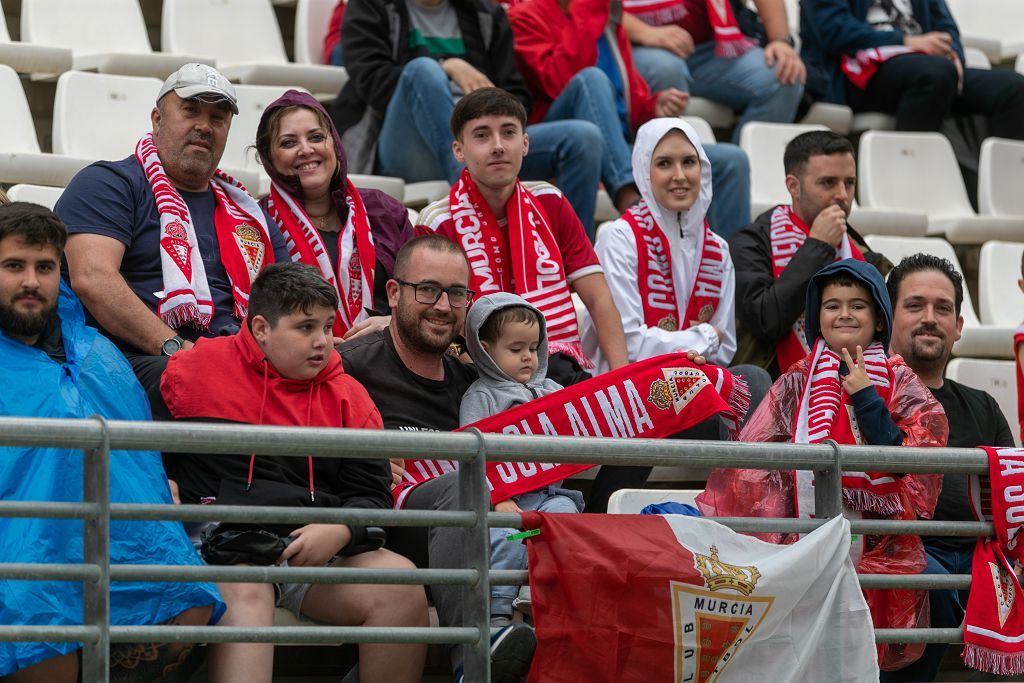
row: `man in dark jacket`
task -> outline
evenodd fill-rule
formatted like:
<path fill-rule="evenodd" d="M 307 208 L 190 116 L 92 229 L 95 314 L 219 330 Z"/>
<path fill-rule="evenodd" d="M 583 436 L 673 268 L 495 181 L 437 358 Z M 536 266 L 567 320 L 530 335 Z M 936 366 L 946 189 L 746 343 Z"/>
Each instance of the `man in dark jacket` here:
<path fill-rule="evenodd" d="M 350 0 L 346 7 L 341 32 L 342 53 L 350 78 L 333 105 L 332 114 L 349 157 L 350 172 L 377 173 L 401 177 L 409 182 L 442 179 L 454 184 L 462 168 L 451 153 L 452 138 L 449 123 L 456 99 L 480 87 L 495 86 L 509 91 L 530 111 L 531 96 L 515 64 L 511 31 L 504 11 L 493 0 Z M 522 178 L 544 180 L 555 177 L 590 236 L 594 229 L 594 214 L 603 143 L 598 127 L 583 121 L 562 121 L 529 126 L 530 154 L 523 163 Z"/>
<path fill-rule="evenodd" d="M 982 114 L 988 116 L 991 135 L 1019 139 L 1024 138 L 1024 76 L 1011 71 L 966 68 L 958 28 L 943 0 L 805 0 L 801 4 L 801 54 L 809 70 L 825 73 L 824 101 L 847 104 L 855 111 L 880 111 L 896 114 L 896 130 L 917 131 L 939 131 L 943 120 L 953 114 Z"/>
<path fill-rule="evenodd" d="M 803 332 L 804 294 L 813 275 L 825 265 L 844 257 L 870 261 L 885 275 L 892 266 L 885 258 L 869 250 L 863 240 L 847 223 L 856 185 L 856 164 L 852 145 L 846 138 L 830 131 L 813 131 L 797 136 L 787 146 L 784 157 L 787 188 L 792 198 L 791 206 L 779 205 L 764 213 L 729 239 L 730 249 L 736 272 L 737 351 L 733 362 L 754 364 L 766 368 L 774 379 L 808 352 Z"/>

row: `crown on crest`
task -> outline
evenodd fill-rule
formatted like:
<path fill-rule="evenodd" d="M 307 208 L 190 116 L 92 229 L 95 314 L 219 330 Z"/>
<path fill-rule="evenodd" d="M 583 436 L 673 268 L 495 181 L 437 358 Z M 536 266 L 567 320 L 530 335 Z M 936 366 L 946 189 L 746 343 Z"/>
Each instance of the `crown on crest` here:
<path fill-rule="evenodd" d="M 710 556 L 700 554 L 696 554 L 696 567 L 704 577 L 708 589 L 712 591 L 730 589 L 747 596 L 752 593 L 761 574 L 754 565 L 745 566 L 731 565 L 719 560 L 717 546 L 710 546 Z"/>

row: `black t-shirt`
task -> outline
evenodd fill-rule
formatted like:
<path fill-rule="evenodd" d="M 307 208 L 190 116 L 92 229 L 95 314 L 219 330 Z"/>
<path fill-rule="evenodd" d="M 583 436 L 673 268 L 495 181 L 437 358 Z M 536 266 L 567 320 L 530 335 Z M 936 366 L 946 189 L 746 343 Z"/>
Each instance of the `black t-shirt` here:
<path fill-rule="evenodd" d="M 942 388 L 930 390 L 945 411 L 949 425 L 948 447 L 971 448 L 979 446 L 1014 446 L 1014 441 L 1009 426 L 996 401 L 986 392 L 945 379 Z M 973 521 L 974 517 L 968 503 L 968 475 L 958 474 L 944 474 L 942 488 L 935 511 L 934 520 Z M 939 548 L 958 551 L 970 549 L 976 541 L 970 537 L 922 537 L 925 544 Z"/>
<path fill-rule="evenodd" d="M 428 379 L 414 373 L 406 367 L 399 357 L 392 341 L 390 328 L 379 332 L 362 336 L 337 346 L 345 371 L 362 384 L 380 411 L 385 429 L 396 429 L 410 431 L 450 431 L 460 427 L 459 412 L 463 394 L 478 377 L 475 368 L 446 353 L 443 358 L 446 379 L 440 381 Z"/>

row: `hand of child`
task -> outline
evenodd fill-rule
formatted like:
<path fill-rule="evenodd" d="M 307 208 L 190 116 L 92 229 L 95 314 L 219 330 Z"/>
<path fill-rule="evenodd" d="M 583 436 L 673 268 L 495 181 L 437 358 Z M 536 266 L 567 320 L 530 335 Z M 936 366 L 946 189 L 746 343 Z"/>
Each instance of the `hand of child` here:
<path fill-rule="evenodd" d="M 392 487 L 398 486 L 402 481 L 405 471 L 403 459 L 390 459 L 390 464 L 392 479 Z"/>
<path fill-rule="evenodd" d="M 848 369 L 848 373 L 843 379 L 843 387 L 847 394 L 852 396 L 856 392 L 873 385 L 866 372 L 862 346 L 858 345 L 856 349 L 857 356 L 855 361 L 851 357 L 849 352 L 845 347 L 841 349 L 843 359 Z"/>
<path fill-rule="evenodd" d="M 278 559 L 279 563 L 287 561 L 290 566 L 325 566 L 335 554 L 349 543 L 352 537 L 351 531 L 347 525 L 327 524 L 311 524 L 294 530 L 291 534 L 294 538 Z"/>
<path fill-rule="evenodd" d="M 521 509 L 513 500 L 509 499 L 510 500 L 505 500 L 495 504 L 494 508 L 495 512 L 508 513 L 523 513 Z"/>

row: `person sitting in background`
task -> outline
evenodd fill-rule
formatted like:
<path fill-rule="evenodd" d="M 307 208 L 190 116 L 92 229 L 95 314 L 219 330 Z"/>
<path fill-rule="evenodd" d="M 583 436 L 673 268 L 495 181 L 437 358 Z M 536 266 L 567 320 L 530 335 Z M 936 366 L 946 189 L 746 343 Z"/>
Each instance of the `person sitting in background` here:
<path fill-rule="evenodd" d="M 831 439 L 840 444 L 930 447 L 945 446 L 949 428 L 941 406 L 902 358 L 886 353 L 892 333 L 892 308 L 881 276 L 872 265 L 849 258 L 824 267 L 810 280 L 806 297 L 806 337 L 812 352 L 788 369 L 777 381 L 741 432 L 740 441 L 818 443 Z M 814 479 L 811 471 L 715 469 L 697 501 L 703 515 L 813 518 L 815 511 Z M 914 519 L 932 517 L 943 475 L 842 472 L 843 513 L 852 518 Z M 850 555 L 860 573 L 920 573 L 926 566 L 924 548 L 916 535 L 854 537 Z M 910 627 L 926 625 L 924 593 L 906 591 L 885 595 L 877 591 L 865 592 L 876 627 Z M 879 666 L 887 671 L 920 658 L 924 646 L 880 645 Z M 769 533 L 757 535 L 766 541 L 784 543 L 796 541 L 796 534 Z"/>
<path fill-rule="evenodd" d="M 734 129 L 732 140 L 738 144 L 742 127 L 749 121 L 789 123 L 793 121 L 802 97 L 806 69 L 794 49 L 783 0 L 758 0 L 756 4 L 769 41 L 763 49 L 741 33 L 729 1 L 691 0 L 623 0 L 623 26 L 633 46 L 633 59 L 644 80 L 656 91 L 673 88 L 725 104 L 740 113 L 741 117 Z"/>
<path fill-rule="evenodd" d="M 515 37 L 515 49 L 520 68 L 535 100 L 530 121 L 555 121 L 565 118 L 580 118 L 592 122 L 600 128 L 605 144 L 601 165 L 601 178 L 618 211 L 625 212 L 639 197 L 630 164 L 630 141 L 639 126 L 654 117 L 669 117 L 683 114 L 689 95 L 674 88 L 653 92 L 635 67 L 629 41 L 621 23 L 621 6 L 618 0 L 529 0 L 512 6 L 509 17 Z M 711 209 L 710 220 L 719 234 L 726 236 L 750 220 L 750 171 L 746 154 L 734 144 L 711 144 L 705 149 L 712 164 L 718 196 Z"/>
<path fill-rule="evenodd" d="M 1014 337 L 1014 351 L 1016 362 L 1016 382 L 1018 402 L 1019 434 L 1022 441 L 1024 441 L 1024 323 L 1017 328 Z M 1022 253 L 1021 277 L 1018 281 L 1018 286 L 1024 293 L 1024 253 Z"/>
<path fill-rule="evenodd" d="M 802 0 L 801 5 L 801 53 L 808 68 L 824 72 L 826 91 L 813 94 L 829 102 L 849 105 L 855 112 L 874 111 L 894 114 L 896 131 L 939 131 L 944 119 L 955 114 L 979 114 L 987 116 L 990 135 L 1024 140 L 1024 76 L 1005 69 L 979 69 L 966 67 L 958 27 L 944 0 Z"/>
<path fill-rule="evenodd" d="M 409 182 L 443 179 L 455 184 L 463 167 L 450 153 L 452 139 L 448 124 L 457 99 L 479 88 L 495 86 L 511 92 L 528 111 L 532 100 L 514 61 L 511 31 L 504 11 L 489 0 L 349 0 L 341 27 L 341 48 L 350 79 L 332 105 L 331 113 L 342 136 L 352 172 L 398 176 Z M 531 126 L 532 151 L 522 170 L 523 179 L 557 181 L 589 234 L 593 234 L 601 152 L 604 145 L 600 131 L 588 122 L 567 120 Z"/>
<path fill-rule="evenodd" d="M 268 106 L 261 117 L 256 136 L 256 148 L 261 162 L 272 181 L 270 195 L 260 202 L 283 234 L 293 259 L 317 267 L 325 279 L 338 289 L 339 304 L 334 326 L 334 336 L 346 338 L 373 327 L 368 318 L 374 312 L 387 311 L 386 281 L 390 278 L 398 248 L 414 236 L 406 208 L 396 200 L 376 189 L 357 189 L 348 178 L 345 154 L 333 123 L 323 106 L 309 94 L 290 90 Z"/>
<path fill-rule="evenodd" d="M 48 208 L 22 202 L 6 205 L 6 196 L 0 197 L 0 378 L 0 416 L 83 420 L 99 416 L 113 420 L 149 421 L 150 414 L 145 395 L 126 360 L 111 342 L 85 323 L 82 306 L 60 277 L 60 262 L 67 235 L 64 225 Z M 110 584 L 109 615 L 111 626 L 133 626 L 164 624 L 205 625 L 218 619 L 224 608 L 212 584 L 183 582 L 115 581 Z M 83 459 L 81 450 L 51 446 L 0 448 L 0 500 L 80 503 L 83 499 Z M 22 581 L 0 580 L 0 623 L 12 625 L 70 627 L 83 622 L 83 584 L 79 581 Z M 83 563 L 83 525 L 80 520 L 1 517 L 0 522 L 0 554 L 5 562 L 76 564 Z M 116 565 L 200 565 L 179 521 L 110 521 L 109 563 Z M 80 679 L 79 643 L 0 642 L 0 679 L 6 683 L 37 681 L 72 683 Z M 112 503 L 171 505 L 173 498 L 157 452 L 114 450 L 109 455 L 109 498 Z M 163 676 L 183 672 L 192 643 L 111 645 L 110 657 L 112 680 L 163 680 Z"/>
<path fill-rule="evenodd" d="M 564 387 L 588 378 L 591 362 L 581 350 L 576 315 L 570 293 L 576 292 L 594 322 L 595 346 L 600 347 L 607 368 L 615 369 L 627 363 L 622 327 L 598 258 L 561 191 L 546 183 L 524 185 L 517 174 L 532 141 L 525 131 L 526 111 L 514 96 L 498 88 L 484 88 L 465 96 L 453 110 L 450 126 L 455 139 L 451 149 L 458 161 L 466 166 L 447 197 L 427 206 L 419 215 L 420 231 L 441 234 L 460 244 L 472 267 L 471 290 L 482 295 L 503 291 L 517 293 L 544 312 L 549 340 L 548 376 Z"/>
<path fill-rule="evenodd" d="M 244 317 L 251 283 L 266 264 L 289 259 L 286 245 L 275 225 L 243 187 L 217 169 L 237 106 L 233 85 L 212 67 L 189 63 L 166 78 L 151 114 L 152 132 L 143 136 L 132 155 L 120 161 L 99 161 L 77 173 L 54 207 L 68 228 L 67 261 L 69 282 L 96 323 L 119 344 L 154 404 L 159 402 L 159 379 L 170 355 L 193 344 L 199 337 L 234 333 Z"/>
<path fill-rule="evenodd" d="M 875 265 L 883 276 L 893 267 L 885 257 L 870 250 L 861 236 L 847 223 L 856 187 L 856 165 L 853 146 L 847 138 L 830 131 L 810 131 L 797 136 L 786 146 L 783 161 L 791 204 L 773 207 L 729 238 L 730 252 L 736 267 L 736 323 L 738 336 L 736 362 L 753 364 L 766 369 L 774 379 L 809 352 L 804 335 L 804 294 L 813 275 L 828 263 L 846 258 L 865 260 Z"/>
<path fill-rule="evenodd" d="M 236 335 L 200 340 L 192 350 L 171 357 L 161 383 L 162 394 L 173 419 L 227 421 L 246 424 L 369 429 L 381 429 L 381 418 L 365 389 L 342 369 L 341 359 L 333 348 L 333 327 L 338 305 L 337 291 L 312 265 L 282 262 L 269 267 L 253 282 L 247 320 Z M 175 454 L 167 462 L 186 504 L 272 505 L 390 509 L 388 461 L 256 455 L 215 457 Z M 229 607 L 222 623 L 234 626 L 272 626 L 275 605 L 322 622 L 340 625 L 428 627 L 426 598 L 421 586 L 330 584 L 223 583 L 218 585 Z M 280 545 L 280 556 L 265 558 L 260 564 L 278 563 L 298 567 L 334 566 L 384 570 L 413 568 L 409 561 L 381 547 L 383 538 L 373 544 L 365 526 L 315 523 L 303 526 L 273 525 L 274 533 L 290 541 Z M 210 646 L 210 675 L 213 682 L 270 683 L 273 672 L 273 644 L 225 643 Z M 366 643 L 360 645 L 360 676 L 362 681 L 420 681 L 427 647 L 419 644 L 393 645 Z M 204 534 L 203 556 L 210 562 L 221 563 L 210 551 L 219 530 L 212 525 Z"/>

